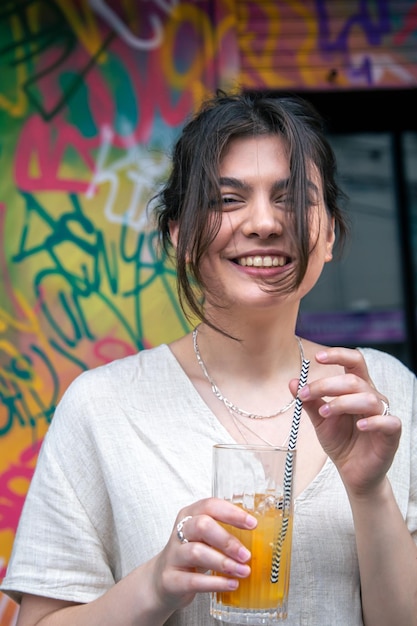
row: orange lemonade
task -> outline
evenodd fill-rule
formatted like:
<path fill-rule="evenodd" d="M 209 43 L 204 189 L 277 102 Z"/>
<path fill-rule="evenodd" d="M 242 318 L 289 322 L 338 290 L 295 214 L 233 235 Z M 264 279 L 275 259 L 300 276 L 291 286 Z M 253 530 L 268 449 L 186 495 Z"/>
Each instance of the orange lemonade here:
<path fill-rule="evenodd" d="M 282 510 L 274 506 L 266 509 L 260 513 L 256 511 L 250 511 L 251 514 L 258 518 L 258 526 L 253 530 L 244 530 L 227 525 L 224 526 L 249 549 L 252 555 L 250 562 L 251 572 L 250 577 L 243 579 L 239 579 L 239 588 L 234 591 L 215 593 L 216 598 L 215 602 L 219 605 L 225 605 L 238 608 L 257 609 L 269 609 L 279 607 L 286 599 L 288 594 L 291 553 L 292 529 L 292 515 L 288 519 L 288 526 L 281 546 L 279 564 L 279 577 L 277 582 L 271 582 L 271 570 L 276 548 L 280 538 L 282 523 Z M 254 500 L 260 500 L 265 497 L 257 495 Z"/>

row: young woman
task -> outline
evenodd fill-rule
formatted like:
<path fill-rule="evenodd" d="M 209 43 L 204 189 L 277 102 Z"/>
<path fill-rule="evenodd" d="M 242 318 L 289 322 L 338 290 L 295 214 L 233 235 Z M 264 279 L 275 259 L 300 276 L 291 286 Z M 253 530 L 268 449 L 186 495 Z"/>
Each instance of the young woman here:
<path fill-rule="evenodd" d="M 209 615 L 209 591 L 234 589 L 250 571 L 250 553 L 220 525 L 220 521 L 251 530 L 257 522 L 232 504 L 211 498 L 211 456 L 214 443 L 239 442 L 286 444 L 289 433 L 302 355 L 311 360 L 308 383 L 300 392 L 304 408 L 297 442 L 296 500 L 288 626 L 362 626 L 412 626 L 417 624 L 417 403 L 415 375 L 391 356 L 371 349 L 328 348 L 295 336 L 300 299 L 316 284 L 325 263 L 331 261 L 335 240 L 342 241 L 346 230 L 335 179 L 335 158 L 322 132 L 320 120 L 306 102 L 291 98 L 220 94 L 205 104 L 186 126 L 174 150 L 172 174 L 161 194 L 156 217 L 165 248 L 176 250 L 180 300 L 201 322 L 194 332 L 175 341 L 81 374 L 64 394 L 46 438 L 23 511 L 8 572 L 2 588 L 22 603 L 17 626 L 207 626 L 215 622 Z M 209 569 L 221 572 L 221 576 L 206 575 Z"/>

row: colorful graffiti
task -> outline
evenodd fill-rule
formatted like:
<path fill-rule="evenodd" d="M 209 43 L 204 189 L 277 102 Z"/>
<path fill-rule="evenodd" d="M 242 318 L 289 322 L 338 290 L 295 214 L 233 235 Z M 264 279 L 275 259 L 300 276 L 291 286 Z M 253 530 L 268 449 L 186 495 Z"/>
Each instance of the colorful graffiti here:
<path fill-rule="evenodd" d="M 240 81 L 249 88 L 287 90 L 318 90 L 417 87 L 417 5 L 415 0 L 409 0 L 399 3 L 392 0 L 336 0 L 292 0 L 271 2 L 243 0 L 237 3 L 238 44 L 240 51 Z"/>
<path fill-rule="evenodd" d="M 354 24 L 367 46 L 369 68 L 378 54 L 389 55 L 398 80 L 417 82 L 417 71 L 397 49 L 386 52 L 386 35 L 399 46 L 415 36 L 416 4 L 411 4 L 405 22 L 396 23 L 386 2 L 375 2 L 374 39 L 370 38 L 371 19 L 359 21 L 367 3 L 346 3 L 350 12 L 334 25 L 330 2 L 235 2 L 231 0 L 122 0 L 3 0 L 0 9 L 0 270 L 0 578 L 4 576 L 17 524 L 41 444 L 56 405 L 69 382 L 81 371 L 177 337 L 190 327 L 177 302 L 173 266 L 160 254 L 147 204 L 169 170 L 169 149 L 181 125 L 205 95 L 217 88 L 234 86 L 300 88 L 320 85 L 322 78 L 304 69 L 319 59 L 328 72 L 333 66 L 335 53 L 344 57 L 344 82 L 353 86 L 359 74 L 349 36 Z M 285 73 L 275 56 L 283 53 L 285 42 L 276 36 L 281 18 L 297 15 L 297 49 Z M 16 618 L 16 606 L 0 594 L 0 624 L 11 626 Z M 259 11 L 276 21 L 264 34 L 255 36 Z M 241 38 L 242 27 L 251 37 Z"/>
<path fill-rule="evenodd" d="M 0 215 L 1 256 L 0 311 L 0 577 L 4 576 L 17 524 L 42 439 L 65 387 L 80 371 L 174 338 L 188 329 L 188 324 L 177 303 L 174 271 L 169 261 L 158 253 L 155 234 L 145 207 L 169 169 L 168 151 L 181 124 L 201 99 L 219 83 L 218 74 L 231 75 L 229 48 L 234 26 L 227 5 L 218 4 L 215 27 L 207 3 L 146 2 L 146 3 L 37 1 L 3 2 L 0 11 L 0 52 L 1 74 L 0 110 L 2 177 Z M 0 604 L 0 623 L 5 626 L 14 620 L 14 611 L 4 595 Z"/>

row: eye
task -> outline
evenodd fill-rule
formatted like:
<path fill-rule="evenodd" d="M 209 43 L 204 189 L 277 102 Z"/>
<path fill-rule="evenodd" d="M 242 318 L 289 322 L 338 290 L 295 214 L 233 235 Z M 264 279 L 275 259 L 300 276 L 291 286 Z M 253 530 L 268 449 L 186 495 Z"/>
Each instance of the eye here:
<path fill-rule="evenodd" d="M 226 205 L 229 204 L 231 204 L 237 201 L 237 199 L 231 196 L 222 196 L 222 203 Z"/>
<path fill-rule="evenodd" d="M 287 194 L 283 194 L 278 196 L 277 196 L 274 201 L 275 204 L 282 205 L 286 205 L 288 200 L 288 198 Z"/>
<path fill-rule="evenodd" d="M 308 205 L 312 207 L 319 206 L 320 202 L 320 200 L 317 195 L 318 194 L 313 193 L 309 193 L 308 196 Z"/>
<path fill-rule="evenodd" d="M 289 212 L 291 209 L 290 203 L 289 196 L 286 192 L 275 197 L 274 201 L 273 199 L 274 204 L 278 209 L 282 211 Z"/>
<path fill-rule="evenodd" d="M 244 201 L 240 198 L 234 195 L 233 195 L 226 194 L 222 195 L 222 204 L 223 210 L 227 211 L 229 210 L 233 210 L 241 206 L 243 202 Z"/>

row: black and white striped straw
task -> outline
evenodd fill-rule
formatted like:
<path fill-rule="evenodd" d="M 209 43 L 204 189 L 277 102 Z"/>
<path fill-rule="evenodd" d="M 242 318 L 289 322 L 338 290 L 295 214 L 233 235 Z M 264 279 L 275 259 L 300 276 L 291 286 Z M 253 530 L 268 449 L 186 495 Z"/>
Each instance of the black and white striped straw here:
<path fill-rule="evenodd" d="M 307 382 L 310 360 L 303 358 L 302 363 L 296 400 L 290 434 L 284 472 L 282 523 L 280 534 L 274 549 L 270 579 L 272 583 L 277 583 L 279 576 L 280 565 L 282 549 L 289 523 L 289 513 L 292 494 L 292 483 L 294 460 L 294 453 L 296 446 L 301 415 L 302 409 L 302 401 L 299 396 L 299 391 Z"/>

